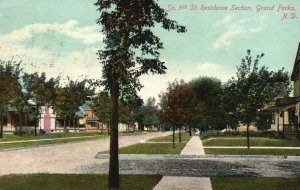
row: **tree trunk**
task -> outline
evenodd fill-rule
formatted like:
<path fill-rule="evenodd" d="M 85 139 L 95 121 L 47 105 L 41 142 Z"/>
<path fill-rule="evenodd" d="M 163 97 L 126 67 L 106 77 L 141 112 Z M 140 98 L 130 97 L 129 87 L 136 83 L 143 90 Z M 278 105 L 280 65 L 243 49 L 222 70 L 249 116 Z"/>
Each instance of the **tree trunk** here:
<path fill-rule="evenodd" d="M 277 122 L 277 127 L 278 137 L 280 137 L 279 124 L 280 111 L 278 111 Z"/>
<path fill-rule="evenodd" d="M 20 113 L 18 114 L 19 120 L 19 128 L 20 136 L 22 136 L 22 120 L 21 122 L 22 118 L 22 117 Z"/>
<path fill-rule="evenodd" d="M 183 126 L 179 126 L 179 143 L 183 142 L 182 141 L 182 139 L 181 136 L 182 138 L 181 133 L 181 127 Z"/>
<path fill-rule="evenodd" d="M 119 187 L 119 165 L 118 144 L 118 107 L 119 89 L 118 84 L 115 78 L 113 76 L 112 78 L 112 82 L 110 92 L 111 90 L 112 106 L 111 118 L 111 122 L 110 149 L 109 170 L 109 174 L 108 187 L 110 188 L 114 188 L 118 189 Z"/>
<path fill-rule="evenodd" d="M 187 126 L 189 127 L 189 136 L 191 137 L 192 136 L 191 125 Z"/>
<path fill-rule="evenodd" d="M 250 144 L 249 131 L 250 124 L 247 124 L 247 148 L 250 149 Z"/>
<path fill-rule="evenodd" d="M 0 117 L 0 138 L 3 138 L 3 114 L 1 114 Z"/>
<path fill-rule="evenodd" d="M 26 134 L 28 134 L 28 118 L 26 113 L 24 116 L 26 130 Z"/>
<path fill-rule="evenodd" d="M 39 120 L 38 119 L 39 114 L 38 110 L 38 106 L 36 106 L 36 111 L 35 124 L 35 130 L 34 133 L 36 137 L 37 135 L 37 129 Z"/>
<path fill-rule="evenodd" d="M 66 133 L 67 132 L 66 127 L 66 118 L 64 118 L 64 133 Z"/>
<path fill-rule="evenodd" d="M 173 148 L 175 148 L 175 126 L 173 126 L 173 131 L 172 140 L 173 144 L 172 142 L 173 145 Z"/>
<path fill-rule="evenodd" d="M 112 122 L 108 122 L 107 129 L 108 137 L 110 135 L 111 123 Z"/>

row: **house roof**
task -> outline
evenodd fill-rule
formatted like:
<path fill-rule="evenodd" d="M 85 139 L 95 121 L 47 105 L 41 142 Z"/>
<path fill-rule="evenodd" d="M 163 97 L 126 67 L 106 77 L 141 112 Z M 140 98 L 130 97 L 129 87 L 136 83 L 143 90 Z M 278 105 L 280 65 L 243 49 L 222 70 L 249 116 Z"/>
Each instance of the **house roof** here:
<path fill-rule="evenodd" d="M 300 42 L 299 44 L 295 60 L 292 73 L 291 78 L 292 81 L 294 81 L 298 78 L 300 77 L 300 67 L 299 69 L 300 65 Z"/>
<path fill-rule="evenodd" d="M 285 97 L 287 98 L 278 99 L 277 105 L 280 107 L 290 105 L 295 104 L 299 102 L 300 102 L 300 97 Z"/>
<path fill-rule="evenodd" d="M 91 106 L 92 102 L 90 101 L 86 101 L 81 107 L 84 111 L 91 110 L 92 110 L 90 106 Z"/>
<path fill-rule="evenodd" d="M 91 106 L 92 102 L 90 101 L 86 101 L 84 104 L 79 107 L 77 112 L 74 114 L 80 117 L 84 117 L 85 113 L 85 111 L 89 111 L 92 110 L 90 106 Z"/>

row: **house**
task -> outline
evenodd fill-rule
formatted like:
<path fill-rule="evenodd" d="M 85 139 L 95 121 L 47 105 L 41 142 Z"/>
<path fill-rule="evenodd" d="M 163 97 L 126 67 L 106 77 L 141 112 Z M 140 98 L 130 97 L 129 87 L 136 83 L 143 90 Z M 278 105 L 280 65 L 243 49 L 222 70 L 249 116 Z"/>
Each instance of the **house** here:
<path fill-rule="evenodd" d="M 36 121 L 35 116 L 37 115 L 26 116 L 22 115 L 22 124 L 20 121 L 20 117 L 18 114 L 16 109 L 9 107 L 8 108 L 7 113 L 4 115 L 3 120 L 3 130 L 5 134 L 9 134 L 18 133 L 22 130 L 22 134 L 23 133 L 33 134 L 35 129 L 36 122 L 38 122 L 37 127 L 37 131 L 42 130 L 46 132 L 51 132 L 55 130 L 55 121 L 56 116 L 55 115 L 52 107 L 48 106 L 41 106 L 40 109 L 40 113 Z M 32 106 L 36 107 L 36 105 L 29 101 L 29 105 Z"/>
<path fill-rule="evenodd" d="M 100 127 L 99 118 L 96 116 L 94 112 L 91 108 L 91 103 L 90 101 L 86 101 L 83 105 L 78 108 L 80 110 L 78 111 L 77 111 L 75 115 L 79 118 L 78 121 L 79 129 L 89 131 L 97 131 L 102 130 L 103 132 L 104 128 L 102 124 L 101 126 L 101 130 Z"/>
<path fill-rule="evenodd" d="M 271 127 L 277 131 L 281 132 L 283 133 L 285 137 L 298 135 L 299 132 L 298 125 L 300 121 L 299 115 L 300 105 L 300 42 L 299 45 L 295 60 L 293 69 L 291 77 L 291 79 L 293 82 L 293 97 L 288 97 L 283 88 L 283 90 L 282 94 L 278 97 L 276 105 L 277 107 L 277 112 L 275 115 L 275 124 Z"/>
<path fill-rule="evenodd" d="M 92 131 L 102 131 L 100 132 L 106 131 L 108 130 L 108 126 L 106 124 L 99 122 L 99 119 L 94 112 L 91 107 L 91 101 L 86 101 L 83 105 L 78 108 L 79 109 L 76 113 L 76 115 L 79 119 L 78 120 L 79 130 Z M 129 125 L 120 123 L 118 126 L 120 132 L 125 131 L 127 131 L 129 127 Z"/>

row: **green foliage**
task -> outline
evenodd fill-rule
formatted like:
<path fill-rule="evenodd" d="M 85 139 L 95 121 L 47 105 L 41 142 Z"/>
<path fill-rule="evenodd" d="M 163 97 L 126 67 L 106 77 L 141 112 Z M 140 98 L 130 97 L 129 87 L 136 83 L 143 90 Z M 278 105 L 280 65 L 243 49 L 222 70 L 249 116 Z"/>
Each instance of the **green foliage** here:
<path fill-rule="evenodd" d="M 109 175 L 109 187 L 119 188 L 118 157 L 118 119 L 118 107 L 119 95 L 123 96 L 127 94 L 136 94 L 136 90 L 139 90 L 142 86 L 139 81 L 139 77 L 144 74 L 150 73 L 155 74 L 164 74 L 166 69 L 164 62 L 159 60 L 160 55 L 159 50 L 163 49 L 163 44 L 157 36 L 151 31 L 155 26 L 156 23 L 160 23 L 165 30 L 177 30 L 177 32 L 186 32 L 185 27 L 178 25 L 175 21 L 168 19 L 166 11 L 158 5 L 156 1 L 152 0 L 145 1 L 133 0 L 122 1 L 106 0 L 98 0 L 95 4 L 100 14 L 97 24 L 102 25 L 102 32 L 105 36 L 104 41 L 105 46 L 103 50 L 98 51 L 99 59 L 103 66 L 103 83 L 107 89 L 109 89 L 112 100 L 111 129 L 111 151 Z"/>
<path fill-rule="evenodd" d="M 99 119 L 99 122 L 106 123 L 106 124 L 110 122 L 111 112 L 111 99 L 107 94 L 103 93 L 100 93 L 98 94 L 92 98 L 92 102 L 91 107 Z"/>
<path fill-rule="evenodd" d="M 161 94 L 160 97 L 160 109 L 158 112 L 159 118 L 160 116 L 161 121 L 174 125 L 180 126 L 180 127 L 188 123 L 188 119 L 189 119 L 191 114 L 192 114 L 191 110 L 192 98 L 193 94 L 190 87 L 183 80 L 179 81 L 176 80 L 171 83 L 170 82 L 166 92 Z"/>
<path fill-rule="evenodd" d="M 41 105 L 43 106 L 47 104 L 50 105 L 54 104 L 54 102 L 56 98 L 56 89 L 57 89 L 59 85 L 60 77 L 47 79 L 46 75 L 44 72 L 40 74 L 38 73 L 29 74 L 25 73 L 23 77 L 24 88 L 26 89 L 27 95 L 30 99 L 32 99 L 37 103 L 35 104 Z"/>
<path fill-rule="evenodd" d="M 56 98 L 54 104 L 55 111 L 58 117 L 65 119 L 67 118 L 72 119 L 75 117 L 75 114 L 78 109 L 79 105 L 80 106 L 86 101 L 87 97 L 93 94 L 94 90 L 89 84 L 90 84 L 88 80 L 77 81 L 70 80 L 69 77 L 67 83 L 63 86 L 56 88 L 55 96 Z"/>
<path fill-rule="evenodd" d="M 92 97 L 91 107 L 99 119 L 99 122 L 105 123 L 109 125 L 111 118 L 111 111 L 112 107 L 111 98 L 107 93 L 102 92 L 96 95 L 97 96 Z M 119 113 L 120 117 L 119 121 L 122 123 L 133 123 L 133 116 L 129 108 L 129 105 L 124 102 L 119 101 Z"/>
<path fill-rule="evenodd" d="M 155 126 L 160 124 L 160 122 L 156 112 L 157 112 L 157 106 L 155 105 L 155 101 L 156 101 L 154 97 L 151 97 L 147 99 L 146 104 L 141 107 L 137 111 L 135 115 L 135 117 L 140 125 L 145 126 L 143 125 L 150 126 Z"/>
<path fill-rule="evenodd" d="M 167 18 L 167 14 L 163 8 L 160 8 L 156 1 L 152 0 L 146 1 L 142 1 L 130 0 L 125 3 L 121 1 L 103 0 L 98 0 L 95 4 L 101 14 L 100 18 L 96 22 L 102 25 L 102 31 L 105 36 L 104 42 L 106 46 L 104 50 L 100 50 L 98 53 L 103 65 L 103 72 L 104 84 L 110 89 L 112 84 L 112 80 L 115 79 L 121 87 L 126 89 L 126 91 L 130 91 L 141 88 L 138 78 L 141 74 L 151 73 L 164 74 L 166 69 L 163 62 L 158 59 L 160 55 L 159 50 L 163 48 L 163 44 L 160 40 L 151 30 L 155 25 L 156 23 L 160 23 L 165 30 L 177 30 L 177 32 L 184 32 L 186 31 L 185 27 L 179 25 L 174 21 Z"/>
<path fill-rule="evenodd" d="M 3 133 L 3 126 L 2 119 L 4 115 L 8 110 L 10 108 L 17 110 L 19 114 L 19 125 L 21 125 L 21 115 L 26 109 L 27 100 L 26 100 L 23 92 L 22 91 L 21 81 L 22 69 L 20 66 L 22 61 L 18 62 L 13 59 L 6 61 L 0 60 L 0 82 L 1 80 L 0 87 L 0 122 L 1 128 L 0 135 L 2 139 Z"/>
<path fill-rule="evenodd" d="M 189 84 L 191 86 L 192 90 L 195 95 L 194 99 L 194 103 L 192 107 L 194 110 L 192 111 L 193 115 L 191 119 L 194 126 L 199 127 L 203 130 L 214 129 L 221 129 L 225 128 L 224 116 L 225 112 L 222 100 L 223 96 L 223 92 L 220 80 L 215 78 L 205 77 L 201 77 L 192 80 Z"/>
<path fill-rule="evenodd" d="M 257 120 L 260 116 L 262 117 L 265 115 L 260 113 L 261 111 L 265 109 L 267 105 L 275 99 L 278 95 L 278 88 L 276 88 L 276 83 L 280 83 L 289 84 L 289 74 L 282 69 L 277 72 L 269 71 L 267 67 L 263 66 L 258 68 L 258 63 L 265 54 L 257 55 L 255 59 L 252 57 L 250 49 L 248 50 L 246 55 L 241 64 L 238 68 L 237 72 L 236 87 L 236 99 L 238 102 L 236 109 L 240 122 L 247 125 L 255 124 Z"/>

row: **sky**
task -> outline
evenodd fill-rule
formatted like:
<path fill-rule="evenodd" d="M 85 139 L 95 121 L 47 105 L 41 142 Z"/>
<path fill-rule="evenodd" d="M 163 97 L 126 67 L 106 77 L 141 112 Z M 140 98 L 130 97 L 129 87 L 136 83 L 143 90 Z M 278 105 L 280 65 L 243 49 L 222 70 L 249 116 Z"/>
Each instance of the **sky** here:
<path fill-rule="evenodd" d="M 254 55 L 265 53 L 265 57 L 261 60 L 260 65 L 265 65 L 275 71 L 283 67 L 291 73 L 300 39 L 300 0 L 170 0 L 158 0 L 159 5 L 168 11 L 168 17 L 187 27 L 187 33 L 179 34 L 174 31 L 163 31 L 159 24 L 154 30 L 155 34 L 159 36 L 164 44 L 164 48 L 161 52 L 161 60 L 165 61 L 168 69 L 166 75 L 145 75 L 140 78 L 144 87 L 139 93 L 145 101 L 150 96 L 156 96 L 167 88 L 169 82 L 175 79 L 183 79 L 187 82 L 201 76 L 218 77 L 223 83 L 235 76 L 236 68 L 246 54 L 246 50 L 250 49 Z M 101 79 L 101 65 L 97 59 L 97 51 L 103 48 L 101 29 L 96 23 L 99 13 L 94 5 L 96 0 L 45 0 L 41 1 L 33 0 L 0 0 L 0 59 L 7 60 L 12 58 L 23 61 L 22 65 L 26 72 L 46 72 L 48 77 L 63 76 L 69 76 L 74 79 L 83 78 Z M 227 10 L 208 10 L 216 7 L 227 7 Z M 196 7 L 198 10 L 190 10 Z"/>

